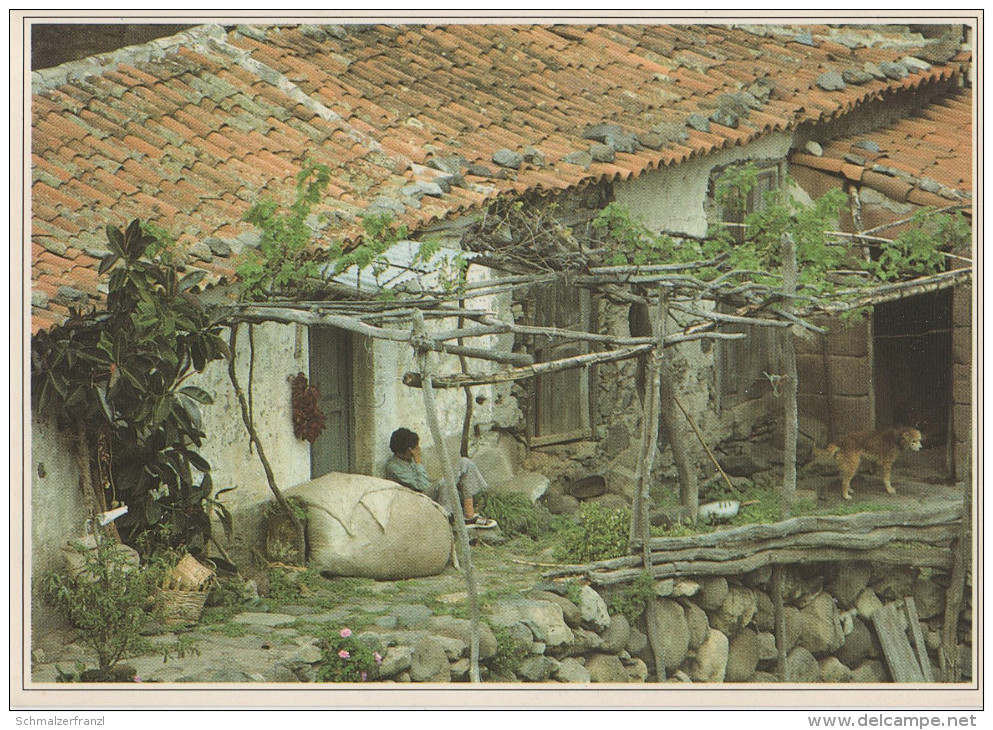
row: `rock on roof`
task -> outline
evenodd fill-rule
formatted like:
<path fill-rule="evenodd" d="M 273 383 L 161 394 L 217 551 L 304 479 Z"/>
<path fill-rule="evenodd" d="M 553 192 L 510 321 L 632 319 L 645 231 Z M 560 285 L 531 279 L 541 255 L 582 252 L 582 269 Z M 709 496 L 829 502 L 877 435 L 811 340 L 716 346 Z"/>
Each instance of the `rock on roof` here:
<path fill-rule="evenodd" d="M 240 218 L 264 194 L 291 203 L 297 174 L 306 160 L 330 166 L 334 176 L 321 212 L 330 218 L 334 235 L 347 239 L 360 233 L 357 215 L 388 211 L 412 229 L 485 206 L 499 195 L 560 191 L 605 180 L 624 179 L 754 139 L 769 132 L 836 117 L 876 98 L 957 77 L 963 56 L 924 62 L 933 42 L 882 27 L 863 32 L 819 26 L 593 25 L 332 26 L 298 25 L 224 29 L 214 25 L 32 74 L 32 331 L 65 319 L 69 306 L 100 298 L 97 267 L 106 250 L 105 228 L 139 218 L 152 221 L 176 235 L 191 265 L 206 270 L 214 283 L 231 280 L 238 254 L 258 237 Z"/>
<path fill-rule="evenodd" d="M 828 142 L 819 150 L 794 151 L 789 158 L 792 163 L 828 172 L 874 189 L 896 202 L 940 208 L 970 202 L 972 198 L 973 149 L 972 144 L 972 90 L 965 88 L 932 102 L 912 115 L 870 132 L 851 135 Z"/>

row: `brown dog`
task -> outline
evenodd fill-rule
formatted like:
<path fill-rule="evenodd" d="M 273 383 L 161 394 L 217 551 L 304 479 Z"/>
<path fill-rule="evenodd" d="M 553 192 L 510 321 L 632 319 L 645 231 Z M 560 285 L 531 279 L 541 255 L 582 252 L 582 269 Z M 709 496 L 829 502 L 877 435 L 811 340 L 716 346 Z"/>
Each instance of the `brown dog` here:
<path fill-rule="evenodd" d="M 922 433 L 916 428 L 900 427 L 880 432 L 859 431 L 848 434 L 835 443 L 829 443 L 825 449 L 814 448 L 814 461 L 834 457 L 840 472 L 842 487 L 842 495 L 845 500 L 851 500 L 851 481 L 856 474 L 863 458 L 876 463 L 882 466 L 884 484 L 888 493 L 896 494 L 891 482 L 892 466 L 901 450 L 919 451 L 922 447 Z"/>

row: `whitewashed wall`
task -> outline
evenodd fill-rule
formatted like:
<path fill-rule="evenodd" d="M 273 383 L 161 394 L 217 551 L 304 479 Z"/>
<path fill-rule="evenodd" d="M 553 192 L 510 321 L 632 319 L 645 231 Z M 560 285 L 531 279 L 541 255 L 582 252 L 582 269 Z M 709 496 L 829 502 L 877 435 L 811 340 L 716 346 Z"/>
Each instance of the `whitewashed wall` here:
<path fill-rule="evenodd" d="M 30 550 L 32 574 L 36 575 L 47 569 L 59 569 L 64 563 L 60 549 L 68 539 L 84 535 L 84 522 L 88 516 L 87 504 L 79 482 L 79 473 L 70 434 L 58 431 L 52 419 L 31 419 L 31 457 L 28 462 L 30 483 L 26 507 L 30 523 Z"/>
<path fill-rule="evenodd" d="M 657 171 L 646 173 L 633 180 L 620 182 L 614 185 L 615 200 L 626 207 L 652 229 L 701 238 L 707 234 L 708 224 L 706 206 L 711 174 L 714 169 L 745 160 L 779 160 L 785 158 L 790 148 L 793 135 L 783 132 L 777 132 L 751 143 L 702 157 L 697 157 L 675 166 L 664 167 Z"/>

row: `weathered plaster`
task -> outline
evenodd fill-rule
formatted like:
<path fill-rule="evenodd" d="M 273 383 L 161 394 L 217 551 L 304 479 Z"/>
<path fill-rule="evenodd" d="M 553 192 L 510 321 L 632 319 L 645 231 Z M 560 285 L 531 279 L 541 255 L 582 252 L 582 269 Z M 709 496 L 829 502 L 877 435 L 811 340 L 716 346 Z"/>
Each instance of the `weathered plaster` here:
<path fill-rule="evenodd" d="M 251 384 L 253 422 L 280 490 L 309 479 L 310 466 L 309 443 L 296 439 L 292 428 L 289 378 L 308 369 L 306 345 L 297 349 L 295 327 L 281 324 L 265 324 L 253 326 L 254 364 L 252 368 L 247 324 L 240 327 L 237 340 L 237 378 L 247 398 Z M 210 364 L 204 373 L 190 380 L 214 396 L 214 404 L 203 407 L 203 430 L 206 434 L 202 453 L 211 464 L 215 489 L 235 487 L 234 491 L 224 494 L 223 499 L 229 509 L 240 509 L 267 500 L 271 494 L 262 464 L 255 449 L 251 447 L 238 400 L 230 381 L 225 360 Z"/>
<path fill-rule="evenodd" d="M 31 485 L 28 517 L 31 525 L 31 544 L 28 551 L 33 575 L 48 569 L 58 569 L 64 564 L 60 549 L 68 539 L 83 536 L 89 511 L 81 488 L 74 448 L 67 433 L 58 431 L 53 420 L 32 418 L 30 471 Z"/>
<path fill-rule="evenodd" d="M 777 132 L 749 144 L 724 150 L 702 157 L 693 158 L 679 165 L 644 174 L 633 180 L 616 183 L 614 187 L 615 200 L 626 207 L 651 229 L 694 237 L 704 237 L 708 232 L 707 203 L 711 175 L 714 169 L 745 160 L 774 161 L 783 159 L 790 149 L 792 137 L 789 133 Z"/>

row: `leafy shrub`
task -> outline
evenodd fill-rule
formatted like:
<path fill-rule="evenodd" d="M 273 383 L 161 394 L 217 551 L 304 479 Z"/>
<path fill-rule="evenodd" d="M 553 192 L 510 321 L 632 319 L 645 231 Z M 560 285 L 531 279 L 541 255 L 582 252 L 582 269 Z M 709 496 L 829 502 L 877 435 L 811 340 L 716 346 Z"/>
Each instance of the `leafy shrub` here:
<path fill-rule="evenodd" d="M 317 670 L 317 680 L 321 682 L 348 682 L 355 683 L 373 680 L 378 676 L 378 668 L 382 661 L 382 656 L 356 638 L 350 628 L 345 627 L 337 631 L 332 631 L 321 637 L 319 644 L 322 650 L 322 657 Z"/>
<path fill-rule="evenodd" d="M 578 563 L 607 559 L 626 555 L 628 551 L 628 540 L 631 521 L 631 512 L 630 508 L 610 509 L 596 503 L 584 502 L 580 508 L 578 522 L 569 525 L 559 532 L 560 540 L 555 552 L 556 558 L 567 562 Z"/>
<path fill-rule="evenodd" d="M 649 600 L 655 597 L 655 586 L 653 576 L 647 571 L 643 571 L 629 584 L 615 590 L 608 599 L 608 606 L 611 614 L 623 614 L 632 625 L 643 613 Z"/>
<path fill-rule="evenodd" d="M 485 493 L 479 496 L 479 508 L 486 516 L 496 520 L 503 531 L 509 534 L 520 534 L 535 538 L 539 537 L 548 530 L 551 524 L 551 516 L 546 509 L 533 503 L 527 495 L 516 493 L 505 493 L 501 494 Z"/>
<path fill-rule="evenodd" d="M 148 616 L 146 609 L 163 573 L 160 565 L 141 568 L 135 565 L 119 543 L 100 537 L 92 550 L 78 544 L 78 550 L 83 559 L 82 569 L 73 573 L 50 570 L 43 574 L 41 587 L 42 597 L 57 609 L 79 632 L 79 641 L 96 654 L 98 666 L 95 672 L 77 673 L 86 674 L 94 681 L 116 681 L 115 667 L 121 659 L 163 650 L 141 636 L 140 631 Z"/>

